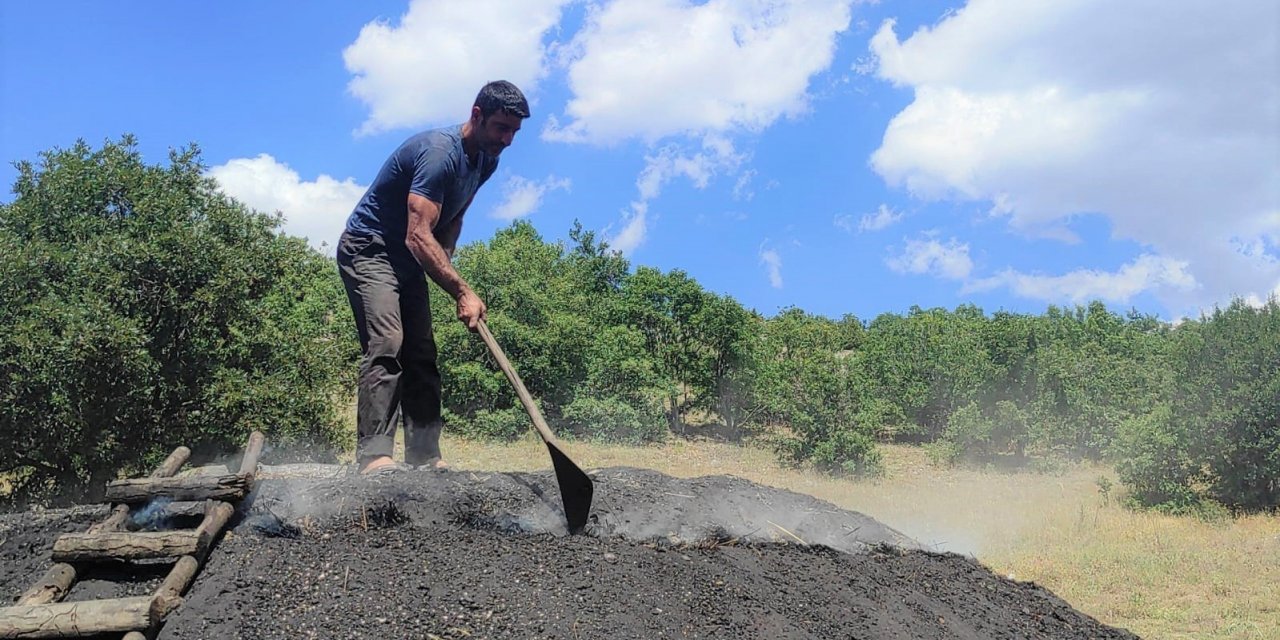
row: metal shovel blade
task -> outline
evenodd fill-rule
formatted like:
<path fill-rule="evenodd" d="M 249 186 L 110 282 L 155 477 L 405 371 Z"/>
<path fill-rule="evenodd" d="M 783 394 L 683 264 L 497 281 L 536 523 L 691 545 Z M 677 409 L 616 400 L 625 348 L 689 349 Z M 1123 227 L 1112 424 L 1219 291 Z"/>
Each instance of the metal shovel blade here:
<path fill-rule="evenodd" d="M 573 534 L 580 533 L 588 522 L 594 490 L 593 483 L 589 476 L 552 442 L 546 442 L 549 453 L 552 459 L 562 499 L 569 532 Z"/>

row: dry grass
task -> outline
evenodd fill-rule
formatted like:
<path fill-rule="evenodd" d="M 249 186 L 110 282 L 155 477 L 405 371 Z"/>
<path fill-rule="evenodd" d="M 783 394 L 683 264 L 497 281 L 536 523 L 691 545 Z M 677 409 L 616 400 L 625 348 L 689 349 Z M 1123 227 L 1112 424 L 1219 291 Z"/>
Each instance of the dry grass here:
<path fill-rule="evenodd" d="M 937 468 L 918 447 L 884 447 L 887 472 L 882 479 L 854 481 L 780 466 L 768 451 L 726 444 L 675 440 L 661 446 L 631 447 L 572 442 L 564 444 L 569 455 L 585 468 L 625 465 L 653 469 L 679 477 L 728 474 L 814 496 L 872 516 L 940 550 L 972 554 L 998 573 L 1042 584 L 1091 616 L 1151 638 L 1280 639 L 1280 516 L 1256 516 L 1217 523 L 1126 511 L 1100 489 L 1098 478 L 1114 478 L 1108 467 L 1074 466 L 1052 474 Z M 533 436 L 512 444 L 481 443 L 446 437 L 445 451 L 456 468 L 518 470 L 546 469 L 548 465 L 545 449 Z"/>

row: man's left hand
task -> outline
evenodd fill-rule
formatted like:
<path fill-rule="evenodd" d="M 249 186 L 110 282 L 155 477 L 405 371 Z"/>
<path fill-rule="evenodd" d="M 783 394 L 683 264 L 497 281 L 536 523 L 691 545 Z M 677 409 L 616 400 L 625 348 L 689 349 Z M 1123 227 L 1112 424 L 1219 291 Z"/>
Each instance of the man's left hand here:
<path fill-rule="evenodd" d="M 485 303 L 471 290 L 467 289 L 457 298 L 457 317 L 461 321 L 473 332 L 478 330 L 478 321 L 484 318 L 487 310 Z"/>

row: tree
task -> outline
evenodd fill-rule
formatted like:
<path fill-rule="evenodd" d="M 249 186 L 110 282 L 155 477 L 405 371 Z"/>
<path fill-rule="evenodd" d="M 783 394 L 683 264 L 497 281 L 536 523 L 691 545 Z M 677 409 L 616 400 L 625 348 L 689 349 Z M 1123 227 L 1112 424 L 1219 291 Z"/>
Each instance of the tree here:
<path fill-rule="evenodd" d="M 862 342 L 862 361 L 877 388 L 875 394 L 897 403 L 908 424 L 896 437 L 909 441 L 926 442 L 941 437 L 951 413 L 972 401 L 995 372 L 990 357 L 983 343 L 985 319 L 981 310 L 972 306 L 961 306 L 953 313 L 940 309 L 923 310 L 914 306 L 906 317 L 883 313 L 870 324 Z"/>
<path fill-rule="evenodd" d="M 15 499 L 58 499 L 96 491 L 119 471 L 137 473 L 180 444 L 190 446 L 199 457 L 240 448 L 251 429 L 264 429 L 274 447 L 327 450 L 338 440 L 338 399 L 346 391 L 356 350 L 334 264 L 296 239 L 279 234 L 280 218 L 255 212 L 223 195 L 203 172 L 196 147 L 171 152 L 167 165 L 145 165 L 131 136 L 94 150 L 81 141 L 69 149 L 44 152 L 39 166 L 19 162 L 14 202 L 0 206 L 0 240 L 10 249 L 0 254 L 0 417 L 0 448 L 17 453 L 0 461 L 0 471 L 16 478 Z"/>
<path fill-rule="evenodd" d="M 869 395 L 861 364 L 842 351 L 847 333 L 839 323 L 792 308 L 784 311 L 765 322 L 754 359 L 751 417 L 762 427 L 777 431 L 773 437 L 775 449 L 783 459 L 793 463 L 810 462 L 819 469 L 854 474 L 874 473 L 880 469 L 880 455 L 875 446 L 875 431 L 878 425 L 871 419 L 878 408 Z"/>
<path fill-rule="evenodd" d="M 1238 299 L 1198 321 L 1185 322 L 1173 332 L 1173 375 L 1156 408 L 1124 422 L 1115 446 L 1121 479 L 1133 488 L 1133 494 L 1139 503 L 1174 509 L 1190 509 L 1208 499 L 1246 512 L 1280 508 L 1280 303 L 1274 298 L 1257 308 Z"/>

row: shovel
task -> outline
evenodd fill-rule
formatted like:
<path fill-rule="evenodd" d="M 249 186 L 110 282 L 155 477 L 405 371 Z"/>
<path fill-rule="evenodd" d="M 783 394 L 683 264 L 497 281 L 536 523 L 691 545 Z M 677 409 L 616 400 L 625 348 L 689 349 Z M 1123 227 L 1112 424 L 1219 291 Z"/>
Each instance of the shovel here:
<path fill-rule="evenodd" d="M 484 320 L 479 319 L 478 330 L 487 347 L 514 388 L 521 402 L 547 447 L 553 463 L 562 499 L 569 532 L 573 534 L 579 533 L 587 523 L 594 491 L 593 483 L 589 476 L 562 451 L 558 441 L 550 429 L 518 375 L 497 343 Z"/>

